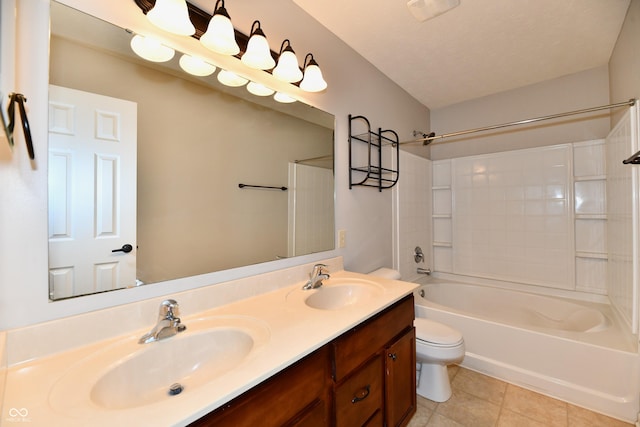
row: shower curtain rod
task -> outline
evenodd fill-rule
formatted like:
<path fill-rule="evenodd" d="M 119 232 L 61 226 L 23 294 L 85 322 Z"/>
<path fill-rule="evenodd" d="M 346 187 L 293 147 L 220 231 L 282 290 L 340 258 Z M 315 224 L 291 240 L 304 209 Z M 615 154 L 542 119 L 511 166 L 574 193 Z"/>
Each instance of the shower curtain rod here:
<path fill-rule="evenodd" d="M 460 131 L 445 134 L 437 135 L 433 133 L 426 135 L 422 138 L 401 142 L 399 144 L 404 144 L 422 142 L 424 146 L 431 144 L 437 139 L 443 139 L 449 137 L 464 135 L 479 132 L 497 129 L 507 127 L 526 124 L 573 115 L 587 113 L 606 109 L 610 109 L 623 106 L 633 106 L 637 99 L 631 99 L 625 102 L 624 102 L 589 108 L 585 109 L 539 117 L 507 123 Z"/>

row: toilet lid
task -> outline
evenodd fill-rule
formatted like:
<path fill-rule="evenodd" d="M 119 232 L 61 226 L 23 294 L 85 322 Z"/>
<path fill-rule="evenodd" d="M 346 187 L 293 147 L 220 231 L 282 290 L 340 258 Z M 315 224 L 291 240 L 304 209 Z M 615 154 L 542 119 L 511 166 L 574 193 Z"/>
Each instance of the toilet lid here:
<path fill-rule="evenodd" d="M 461 342 L 463 338 L 460 332 L 448 326 L 425 318 L 416 318 L 414 321 L 417 339 L 436 344 L 452 345 Z"/>

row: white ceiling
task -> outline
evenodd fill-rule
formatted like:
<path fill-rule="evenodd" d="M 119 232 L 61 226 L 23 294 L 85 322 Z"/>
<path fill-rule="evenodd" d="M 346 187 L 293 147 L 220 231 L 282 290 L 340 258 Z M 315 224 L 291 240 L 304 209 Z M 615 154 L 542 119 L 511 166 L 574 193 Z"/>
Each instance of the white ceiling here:
<path fill-rule="evenodd" d="M 621 28 L 630 0 L 461 0 L 460 6 L 431 20 L 419 23 L 409 11 L 404 0 L 292 0 L 298 5 L 423 104 L 433 109 L 547 80 L 607 64 Z"/>

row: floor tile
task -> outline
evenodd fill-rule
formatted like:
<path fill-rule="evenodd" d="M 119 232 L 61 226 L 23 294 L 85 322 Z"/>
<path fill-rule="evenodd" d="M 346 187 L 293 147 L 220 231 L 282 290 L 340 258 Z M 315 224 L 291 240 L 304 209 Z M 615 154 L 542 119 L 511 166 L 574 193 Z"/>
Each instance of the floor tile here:
<path fill-rule="evenodd" d="M 617 420 L 601 414 L 597 413 L 569 404 L 568 407 L 568 427 L 599 427 L 603 426 L 612 427 L 633 427 L 632 424 Z"/>
<path fill-rule="evenodd" d="M 547 426 L 562 427 L 567 427 L 567 404 L 565 403 L 511 384 L 508 384 L 503 405 L 504 409 L 510 410 L 526 417 L 543 423 Z"/>
<path fill-rule="evenodd" d="M 451 366 L 448 370 L 453 392 L 452 397 L 446 402 L 438 403 L 417 395 L 417 411 L 407 427 L 481 427 L 485 426 L 512 427 L 634 427 L 633 424 L 623 422 L 525 389 L 458 366 Z"/>
<path fill-rule="evenodd" d="M 493 426 L 496 424 L 500 410 L 500 406 L 474 396 L 463 391 L 454 390 L 452 397 L 447 401 L 439 404 L 436 409 L 436 413 L 466 426 L 480 427 L 487 426 Z"/>
<path fill-rule="evenodd" d="M 501 406 L 506 391 L 507 383 L 491 377 L 466 369 L 461 369 L 455 377 L 451 384 L 452 389 L 464 391 L 475 396 Z"/>
<path fill-rule="evenodd" d="M 446 417 L 439 414 L 434 414 L 427 425 L 427 427 L 472 427 L 469 425 L 461 424 L 451 419 Z"/>
<path fill-rule="evenodd" d="M 533 420 L 528 418 L 523 415 L 517 413 L 503 408 L 500 413 L 499 419 L 496 427 L 546 427 L 545 423 Z"/>

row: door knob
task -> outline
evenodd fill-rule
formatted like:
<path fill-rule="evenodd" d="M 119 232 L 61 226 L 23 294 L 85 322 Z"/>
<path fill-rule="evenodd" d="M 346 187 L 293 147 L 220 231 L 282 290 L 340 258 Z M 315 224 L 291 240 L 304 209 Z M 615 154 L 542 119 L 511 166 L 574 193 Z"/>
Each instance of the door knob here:
<path fill-rule="evenodd" d="M 112 253 L 119 252 L 129 253 L 130 252 L 133 250 L 133 246 L 129 244 L 124 244 L 121 248 L 112 250 Z"/>

